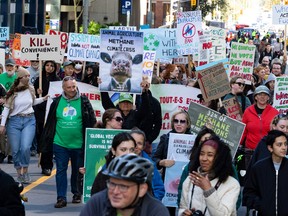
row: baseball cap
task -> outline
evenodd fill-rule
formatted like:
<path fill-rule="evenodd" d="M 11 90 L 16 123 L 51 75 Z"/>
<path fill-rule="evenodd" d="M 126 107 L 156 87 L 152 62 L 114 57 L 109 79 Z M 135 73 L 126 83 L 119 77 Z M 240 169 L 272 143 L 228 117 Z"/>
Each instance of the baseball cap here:
<path fill-rule="evenodd" d="M 5 64 L 5 65 L 9 65 L 14 66 L 16 64 L 14 60 L 15 59 L 10 58 L 8 59 L 6 59 Z"/>
<path fill-rule="evenodd" d="M 127 101 L 131 103 L 133 103 L 133 98 L 130 94 L 126 93 L 121 93 L 119 99 L 119 103 L 122 102 Z"/>
<path fill-rule="evenodd" d="M 75 66 L 75 63 L 71 61 L 67 61 L 63 63 L 63 67 L 65 67 L 71 65 Z"/>

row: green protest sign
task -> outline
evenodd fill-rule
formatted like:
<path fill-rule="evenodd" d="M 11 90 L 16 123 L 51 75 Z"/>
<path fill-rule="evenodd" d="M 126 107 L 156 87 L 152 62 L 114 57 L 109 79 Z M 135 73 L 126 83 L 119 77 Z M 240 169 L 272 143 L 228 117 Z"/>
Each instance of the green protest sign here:
<path fill-rule="evenodd" d="M 91 188 L 95 178 L 97 174 L 102 168 L 106 161 L 105 156 L 109 151 L 111 147 L 112 141 L 115 135 L 126 130 L 114 130 L 104 129 L 88 128 L 86 130 L 85 153 L 85 158 L 84 165 L 86 169 L 86 172 L 84 176 L 83 191 L 83 202 L 86 203 L 90 197 Z"/>
<path fill-rule="evenodd" d="M 228 144 L 231 150 L 232 157 L 234 158 L 235 155 L 244 130 L 246 125 L 229 117 L 221 114 L 213 110 L 199 104 L 192 102 L 191 101 L 188 112 L 191 119 L 191 131 L 197 134 L 205 124 L 210 124 L 215 133 Z"/>

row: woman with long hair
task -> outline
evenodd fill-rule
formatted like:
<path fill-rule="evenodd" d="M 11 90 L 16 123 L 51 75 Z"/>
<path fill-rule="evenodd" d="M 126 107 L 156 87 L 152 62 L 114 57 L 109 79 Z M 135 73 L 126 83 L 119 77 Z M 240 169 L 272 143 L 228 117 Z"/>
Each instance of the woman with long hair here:
<path fill-rule="evenodd" d="M 17 77 L 12 86 L 10 90 L 7 92 L 5 105 L 2 115 L 0 130 L 0 134 L 5 132 L 5 124 L 7 129 L 7 136 L 11 145 L 14 163 L 14 166 L 17 171 L 17 181 L 24 183 L 28 183 L 32 181 L 28 173 L 28 168 L 30 161 L 30 150 L 35 134 L 35 128 L 36 130 L 34 111 L 32 106 L 39 104 L 47 100 L 49 95 L 36 99 L 34 90 L 33 86 L 30 86 L 29 83 L 30 73 L 24 68 L 20 67 L 18 70 Z"/>
<path fill-rule="evenodd" d="M 233 177 L 232 158 L 230 148 L 217 136 L 213 136 L 201 144 L 197 150 L 195 156 L 192 160 L 191 166 L 189 170 L 189 175 L 183 183 L 179 211 L 178 215 L 182 216 L 198 215 L 202 214 L 207 216 L 211 215 L 215 216 L 232 215 L 236 215 L 236 204 L 238 196 L 240 192 L 240 186 L 237 180 Z"/>
<path fill-rule="evenodd" d="M 136 147 L 136 143 L 134 139 L 129 133 L 125 132 L 118 133 L 120 134 L 115 135 L 113 139 L 111 148 L 106 156 L 105 155 L 106 162 L 102 169 L 97 175 L 93 183 L 91 191 L 91 196 L 96 193 L 105 189 L 106 187 L 106 180 L 108 180 L 107 176 L 102 174 L 102 171 L 105 170 L 114 157 L 117 157 L 126 154 L 130 153 L 134 153 Z"/>
<path fill-rule="evenodd" d="M 102 123 L 99 123 L 98 127 L 100 128 L 113 129 L 120 129 L 122 128 L 123 120 L 121 113 L 118 109 L 112 108 L 110 108 L 105 111 L 102 116 Z"/>

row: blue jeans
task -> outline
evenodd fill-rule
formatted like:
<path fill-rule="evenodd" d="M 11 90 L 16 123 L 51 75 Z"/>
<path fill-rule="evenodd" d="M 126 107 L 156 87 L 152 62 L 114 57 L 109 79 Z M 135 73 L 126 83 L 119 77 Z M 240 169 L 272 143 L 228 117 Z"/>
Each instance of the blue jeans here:
<path fill-rule="evenodd" d="M 71 166 L 72 170 L 71 175 L 71 192 L 74 194 L 80 194 L 77 185 L 77 177 L 79 172 L 80 156 L 81 149 L 71 149 L 65 148 L 54 143 L 53 146 L 53 152 L 55 156 L 56 166 L 56 181 L 57 195 L 57 199 L 61 198 L 66 200 L 67 192 L 67 172 L 69 159 L 71 159 Z"/>
<path fill-rule="evenodd" d="M 30 116 L 24 117 L 18 116 L 14 116 L 10 117 L 7 123 L 7 134 L 9 142 L 11 146 L 13 159 L 14 163 L 14 167 L 19 170 L 21 167 L 25 167 L 25 168 L 29 166 L 30 158 L 30 149 L 35 135 L 36 125 L 34 114 Z"/>

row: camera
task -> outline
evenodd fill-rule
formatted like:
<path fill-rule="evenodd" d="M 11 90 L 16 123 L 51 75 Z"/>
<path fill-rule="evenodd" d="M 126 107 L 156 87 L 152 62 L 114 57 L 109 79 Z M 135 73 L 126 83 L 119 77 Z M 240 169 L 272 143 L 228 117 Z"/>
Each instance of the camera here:
<path fill-rule="evenodd" d="M 198 210 L 197 210 L 193 212 L 192 215 L 193 216 L 203 216 L 203 215 L 202 211 Z"/>

